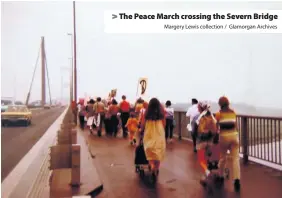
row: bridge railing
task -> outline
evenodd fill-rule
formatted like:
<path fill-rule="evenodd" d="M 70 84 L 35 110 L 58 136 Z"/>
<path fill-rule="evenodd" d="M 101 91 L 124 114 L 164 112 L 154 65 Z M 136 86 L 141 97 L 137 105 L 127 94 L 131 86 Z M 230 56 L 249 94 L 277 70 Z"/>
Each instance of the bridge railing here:
<path fill-rule="evenodd" d="M 237 126 L 239 134 L 240 146 L 240 152 L 243 156 L 244 163 L 248 163 L 248 156 L 258 159 L 262 160 L 279 165 L 282 165 L 282 118 L 274 117 L 253 116 L 243 115 L 237 115 Z M 182 137 L 192 139 L 191 134 L 187 129 L 188 119 L 185 114 L 187 112 L 181 112 L 177 111 L 179 112 L 175 112 L 175 117 L 176 125 L 174 129 L 174 134 L 178 135 L 179 139 L 184 138 Z"/>

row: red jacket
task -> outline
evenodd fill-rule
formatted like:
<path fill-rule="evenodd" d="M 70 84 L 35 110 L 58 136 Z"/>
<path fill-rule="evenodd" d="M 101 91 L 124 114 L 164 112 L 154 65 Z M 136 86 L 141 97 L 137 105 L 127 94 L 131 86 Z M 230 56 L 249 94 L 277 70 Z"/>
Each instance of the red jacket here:
<path fill-rule="evenodd" d="M 119 105 L 121 112 L 129 112 L 130 110 L 130 106 L 129 102 L 128 102 L 125 100 L 123 100 Z"/>

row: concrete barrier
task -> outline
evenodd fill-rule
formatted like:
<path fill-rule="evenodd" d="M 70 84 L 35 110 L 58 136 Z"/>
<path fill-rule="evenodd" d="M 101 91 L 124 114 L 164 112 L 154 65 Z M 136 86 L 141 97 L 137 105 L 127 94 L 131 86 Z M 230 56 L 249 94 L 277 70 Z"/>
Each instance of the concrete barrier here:
<path fill-rule="evenodd" d="M 70 129 L 69 128 L 70 132 L 66 132 L 63 130 L 58 130 L 57 137 L 57 143 L 58 145 L 71 144 L 76 144 L 77 142 L 77 131 L 74 129 Z"/>
<path fill-rule="evenodd" d="M 82 134 L 78 134 L 74 120 L 73 114 L 70 108 L 69 108 L 67 113 L 62 122 L 60 129 L 57 133 L 57 144 L 50 148 L 50 167 L 51 173 L 49 182 L 50 184 L 50 197 L 67 197 L 89 195 L 99 192 L 103 189 L 103 185 L 99 178 L 98 174 L 91 158 L 86 144 L 81 135 Z"/>

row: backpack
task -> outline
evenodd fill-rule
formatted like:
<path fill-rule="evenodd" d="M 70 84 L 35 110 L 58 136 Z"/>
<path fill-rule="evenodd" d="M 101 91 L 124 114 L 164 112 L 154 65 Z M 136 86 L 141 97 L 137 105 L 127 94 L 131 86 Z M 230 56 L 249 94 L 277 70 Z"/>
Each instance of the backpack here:
<path fill-rule="evenodd" d="M 217 131 L 217 127 L 215 118 L 211 115 L 213 114 L 208 114 L 210 115 L 204 115 L 200 118 L 198 122 L 197 135 L 200 142 L 203 141 L 208 141 L 213 140 L 215 144 L 216 142 L 217 144 L 216 138 L 214 141 L 213 139 Z"/>
<path fill-rule="evenodd" d="M 205 115 L 201 117 L 199 121 L 198 128 L 198 133 L 213 133 L 213 134 L 217 132 L 217 127 L 216 122 L 212 115 Z"/>

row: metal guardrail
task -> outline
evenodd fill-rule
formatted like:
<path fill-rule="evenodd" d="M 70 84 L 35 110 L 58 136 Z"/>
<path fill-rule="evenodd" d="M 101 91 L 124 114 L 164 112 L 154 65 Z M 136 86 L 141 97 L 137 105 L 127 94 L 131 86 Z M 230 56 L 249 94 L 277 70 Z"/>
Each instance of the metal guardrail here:
<path fill-rule="evenodd" d="M 239 134 L 240 144 L 240 153 L 243 154 L 243 162 L 246 163 L 248 162 L 248 157 L 250 156 L 262 160 L 276 164 L 282 165 L 282 118 L 276 117 L 251 116 L 245 115 L 237 115 L 237 126 Z M 183 137 L 191 139 L 191 135 L 186 128 L 188 123 L 188 119 L 185 114 L 187 112 L 175 112 L 175 117 L 176 125 L 174 131 L 178 136 L 180 140 Z"/>

